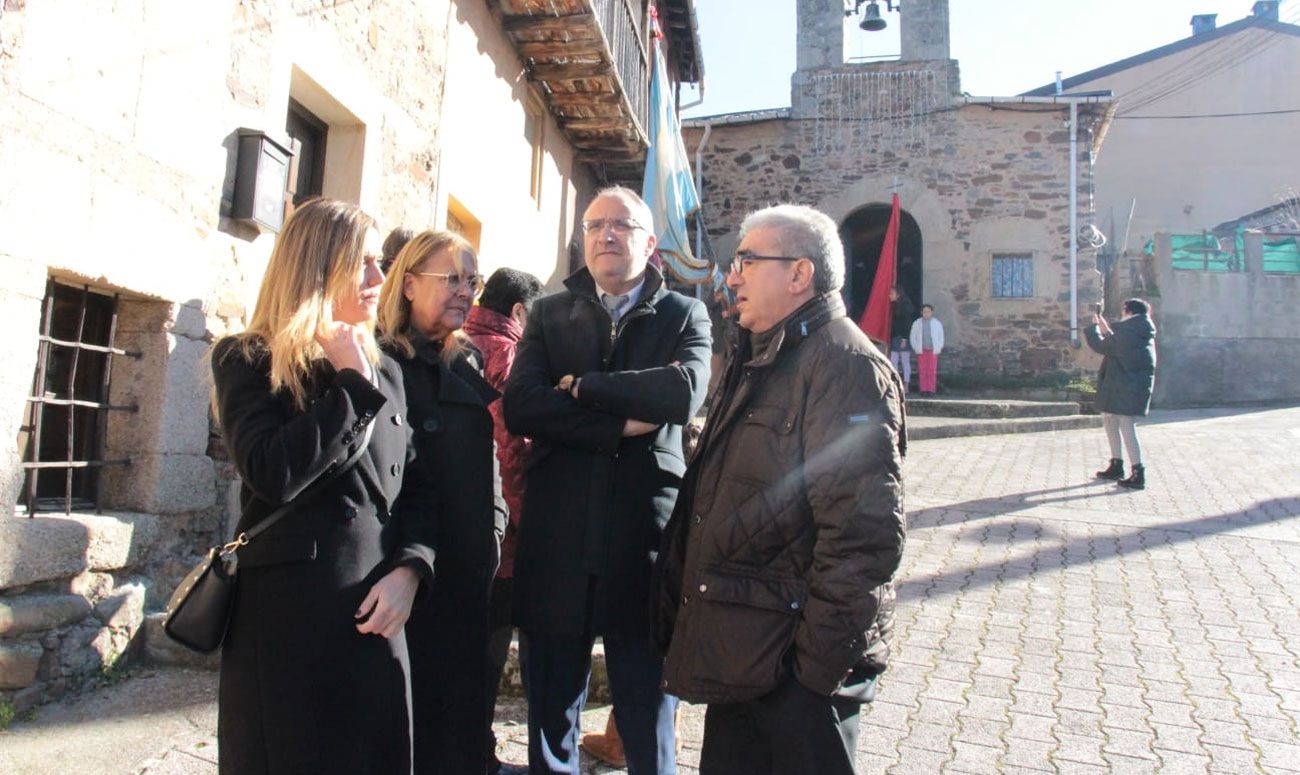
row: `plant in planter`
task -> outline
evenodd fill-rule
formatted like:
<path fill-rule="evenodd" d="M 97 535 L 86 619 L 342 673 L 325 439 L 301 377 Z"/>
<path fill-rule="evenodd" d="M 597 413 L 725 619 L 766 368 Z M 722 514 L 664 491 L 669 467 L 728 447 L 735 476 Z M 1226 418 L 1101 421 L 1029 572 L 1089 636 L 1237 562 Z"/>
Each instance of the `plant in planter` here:
<path fill-rule="evenodd" d="M 1098 414 L 1095 404 L 1097 391 L 1096 385 L 1092 381 L 1085 379 L 1077 379 L 1070 382 L 1065 386 L 1070 396 L 1069 400 L 1076 401 L 1080 406 L 1081 414 Z"/>

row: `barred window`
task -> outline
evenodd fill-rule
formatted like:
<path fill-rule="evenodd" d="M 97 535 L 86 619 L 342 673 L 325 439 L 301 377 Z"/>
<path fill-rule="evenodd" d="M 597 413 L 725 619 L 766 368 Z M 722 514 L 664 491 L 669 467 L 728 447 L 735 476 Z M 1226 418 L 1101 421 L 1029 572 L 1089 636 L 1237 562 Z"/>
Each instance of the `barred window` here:
<path fill-rule="evenodd" d="M 992 297 L 997 298 L 1034 298 L 1033 255 L 1028 253 L 1018 254 L 994 254 L 992 260 Z"/>
<path fill-rule="evenodd" d="M 25 484 L 23 498 L 28 516 L 38 511 L 59 509 L 69 514 L 74 508 L 99 508 L 99 471 L 105 465 L 129 465 L 129 460 L 104 460 L 105 413 L 110 410 L 136 411 L 136 407 L 112 406 L 108 401 L 113 356 L 140 357 L 113 346 L 119 298 L 94 291 L 89 286 L 75 287 L 50 280 L 44 302 L 35 378 L 19 440 L 24 457 Z"/>

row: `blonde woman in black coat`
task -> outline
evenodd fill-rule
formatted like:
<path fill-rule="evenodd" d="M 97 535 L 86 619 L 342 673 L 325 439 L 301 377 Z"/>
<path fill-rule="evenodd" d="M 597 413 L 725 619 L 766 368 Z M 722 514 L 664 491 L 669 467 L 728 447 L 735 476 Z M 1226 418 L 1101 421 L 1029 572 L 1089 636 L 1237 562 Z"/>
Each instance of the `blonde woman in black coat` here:
<path fill-rule="evenodd" d="M 482 375 L 481 358 L 461 329 L 483 284 L 472 247 L 462 237 L 446 231 L 427 231 L 413 237 L 399 252 L 384 284 L 380 310 L 381 346 L 401 364 L 416 452 L 398 506 L 408 514 L 407 492 L 433 492 L 433 504 L 420 503 L 417 517 L 434 526 L 437 552 L 429 595 L 417 601 L 406 629 L 411 651 L 416 775 L 483 774 L 488 762 L 487 732 L 493 710 L 489 703 L 487 645 L 490 586 L 506 521 L 494 446 L 494 425 L 487 406 L 499 396 Z"/>
<path fill-rule="evenodd" d="M 378 351 L 372 332 L 378 302 L 380 243 L 372 219 L 350 204 L 317 199 L 300 207 L 286 222 L 274 248 L 247 332 L 218 341 L 212 357 L 216 410 L 227 449 L 242 479 L 240 531 L 246 531 L 365 445 L 365 451 L 351 467 L 238 552 L 238 591 L 222 656 L 218 728 L 220 772 L 226 775 L 337 773 L 386 775 L 411 772 L 409 685 L 404 625 L 420 580 L 432 572 L 432 549 L 417 524 L 392 511 L 410 449 L 403 387 L 398 366 Z"/>

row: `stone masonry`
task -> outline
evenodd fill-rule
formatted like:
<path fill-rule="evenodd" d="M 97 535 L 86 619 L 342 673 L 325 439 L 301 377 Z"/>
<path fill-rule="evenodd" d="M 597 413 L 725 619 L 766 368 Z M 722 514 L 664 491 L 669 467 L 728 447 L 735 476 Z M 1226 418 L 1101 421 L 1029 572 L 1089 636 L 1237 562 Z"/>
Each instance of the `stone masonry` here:
<path fill-rule="evenodd" d="M 102 469 L 101 513 L 41 514 L 29 519 L 12 516 L 22 482 L 21 448 L 0 444 L 0 598 L 0 708 L 21 712 L 112 670 L 139 649 L 145 610 L 158 610 L 201 551 L 226 533 L 233 470 L 219 450 L 210 449 L 208 348 L 216 338 L 244 327 L 275 237 L 230 218 L 239 126 L 283 132 L 288 97 L 341 105 L 329 120 L 331 146 L 352 143 L 358 153 L 335 164 L 345 171 L 325 194 L 359 201 L 384 224 L 428 222 L 434 205 L 451 3 L 343 3 L 311 6 L 274 0 L 176 6 L 136 1 L 99 6 L 58 0 L 40 3 L 5 2 L 0 26 L 0 243 L 0 314 L 9 335 L 0 346 L 0 435 L 13 441 L 25 423 L 47 280 L 119 296 L 115 344 L 133 355 L 113 357 L 109 404 L 136 408 L 106 413 L 104 459 L 131 459 L 131 466 Z"/>
<path fill-rule="evenodd" d="M 719 256 L 734 250 L 740 220 L 751 210 L 779 202 L 806 203 L 824 210 L 839 222 L 865 204 L 887 204 L 895 176 L 903 209 L 917 220 L 924 241 L 923 274 L 926 302 L 933 304 L 950 343 L 943 356 L 943 368 L 998 374 L 1077 373 L 1094 365 L 1086 353 L 1071 346 L 1068 304 L 1069 281 L 1068 138 L 1061 107 L 1036 105 L 1005 109 L 993 104 L 954 105 L 930 118 L 926 140 L 905 148 L 890 145 L 891 129 L 882 122 L 860 122 L 846 135 L 843 146 L 824 153 L 817 150 L 817 119 L 773 118 L 713 125 L 702 159 L 704 213 Z M 991 255 L 1002 252 L 1033 254 L 1035 295 L 1026 299 L 995 299 L 991 292 Z M 1079 254 L 1079 309 L 1100 298 L 1100 281 L 1092 254 Z M 706 119 L 689 122 L 684 132 L 687 148 L 698 148 Z M 1080 144 L 1080 166 L 1086 175 L 1086 142 Z"/>
<path fill-rule="evenodd" d="M 792 78 L 792 109 L 696 119 L 685 122 L 684 145 L 701 159 L 703 213 L 716 256 L 726 256 L 735 248 L 739 223 L 748 211 L 787 201 L 815 206 L 841 223 L 867 206 L 888 204 L 893 190 L 921 231 L 923 295 L 945 327 L 947 345 L 940 362 L 940 375 L 957 371 L 1000 376 L 1081 375 L 1099 363 L 1069 327 L 1070 153 L 1069 105 L 1061 101 L 962 97 L 957 62 L 948 59 L 948 3 L 944 0 L 907 2 L 901 11 L 904 59 L 870 64 L 843 64 L 845 23 L 842 3 L 825 0 L 799 0 L 797 7 L 797 69 Z M 1085 225 L 1090 144 L 1103 133 L 1107 103 L 1100 100 L 1079 104 L 1078 140 L 1079 222 Z M 994 254 L 1032 255 L 1033 293 L 1027 298 L 993 298 L 991 273 Z M 1079 324 L 1091 322 L 1086 311 L 1102 292 L 1094 254 L 1080 250 L 1077 275 Z"/>

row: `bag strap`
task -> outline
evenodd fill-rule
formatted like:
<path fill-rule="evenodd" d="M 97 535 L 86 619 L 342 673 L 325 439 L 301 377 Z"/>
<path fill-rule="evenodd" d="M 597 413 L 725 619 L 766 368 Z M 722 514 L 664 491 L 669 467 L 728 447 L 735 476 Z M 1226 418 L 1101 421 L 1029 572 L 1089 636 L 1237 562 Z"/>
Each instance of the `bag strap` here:
<path fill-rule="evenodd" d="M 297 507 L 305 503 L 318 494 L 329 484 L 351 468 L 359 459 L 368 447 L 375 421 L 367 424 L 363 438 L 355 451 L 340 465 L 336 463 L 329 468 L 310 485 L 291 500 L 283 504 L 252 528 L 239 534 L 235 539 L 221 547 L 220 555 L 224 557 L 249 544 L 252 540 L 275 524 Z"/>

